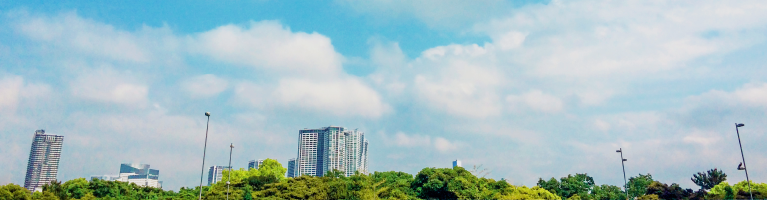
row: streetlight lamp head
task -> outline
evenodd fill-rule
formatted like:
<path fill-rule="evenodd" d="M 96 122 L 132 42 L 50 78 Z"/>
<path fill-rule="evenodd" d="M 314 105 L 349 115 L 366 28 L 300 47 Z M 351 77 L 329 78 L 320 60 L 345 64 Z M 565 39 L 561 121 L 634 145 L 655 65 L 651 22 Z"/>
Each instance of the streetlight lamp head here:
<path fill-rule="evenodd" d="M 627 161 L 627 159 L 623 159 L 623 161 Z"/>
<path fill-rule="evenodd" d="M 742 123 L 738 123 L 737 122 L 736 127 L 742 127 L 745 125 Z"/>
<path fill-rule="evenodd" d="M 616 150 L 617 153 L 623 152 L 620 150 Z"/>
<path fill-rule="evenodd" d="M 210 116 L 210 112 L 205 112 L 205 116 Z"/>
<path fill-rule="evenodd" d="M 233 144 L 230 144 L 230 148 L 234 148 Z"/>

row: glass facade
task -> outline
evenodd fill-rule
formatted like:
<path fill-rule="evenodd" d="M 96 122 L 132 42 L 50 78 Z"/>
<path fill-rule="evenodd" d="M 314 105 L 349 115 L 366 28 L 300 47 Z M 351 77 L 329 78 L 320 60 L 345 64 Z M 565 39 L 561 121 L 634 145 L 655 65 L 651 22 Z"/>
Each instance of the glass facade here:
<path fill-rule="evenodd" d="M 296 165 L 296 160 L 295 158 L 291 158 L 288 162 L 288 165 L 286 177 L 296 177 L 296 169 L 295 171 Z"/>
<path fill-rule="evenodd" d="M 120 168 L 120 172 L 121 176 L 127 176 L 127 179 L 149 179 L 158 180 L 159 176 L 159 170 L 154 169 L 150 169 L 150 165 L 146 164 L 131 164 L 123 163 Z"/>
<path fill-rule="evenodd" d="M 223 172 L 224 170 L 228 170 L 231 169 L 227 166 L 211 166 L 209 170 L 208 182 L 208 186 L 210 186 L 222 180 Z"/>
<path fill-rule="evenodd" d="M 25 180 L 24 187 L 31 191 L 42 191 L 42 186 L 56 179 L 62 146 L 63 144 L 63 136 L 45 134 L 45 130 L 36 130 L 34 136 L 31 148 Z"/>
<path fill-rule="evenodd" d="M 319 176 L 323 176 L 326 171 L 336 170 L 343 171 L 348 176 L 357 171 L 367 173 L 367 141 L 364 136 L 364 133 L 356 130 L 349 130 L 343 127 L 330 126 L 317 129 L 307 129 L 299 130 L 299 139 L 298 154 L 295 160 L 294 176 L 306 175 Z"/>

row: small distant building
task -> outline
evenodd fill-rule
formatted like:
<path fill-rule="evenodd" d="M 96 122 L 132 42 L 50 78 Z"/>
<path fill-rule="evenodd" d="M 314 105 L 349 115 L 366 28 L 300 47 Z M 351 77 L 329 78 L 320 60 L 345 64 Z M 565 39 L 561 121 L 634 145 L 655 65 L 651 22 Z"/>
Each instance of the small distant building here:
<path fill-rule="evenodd" d="M 257 160 L 253 160 L 249 161 L 248 168 L 248 170 L 253 169 L 259 169 L 259 168 L 263 163 L 265 159 L 261 159 Z"/>
<path fill-rule="evenodd" d="M 225 170 L 230 170 L 231 168 L 227 166 L 211 166 L 209 170 L 208 185 L 209 186 L 210 186 L 222 180 L 223 172 Z"/>
<path fill-rule="evenodd" d="M 116 181 L 120 179 L 119 175 L 93 175 L 92 174 L 91 179 L 98 179 L 106 181 Z"/>
<path fill-rule="evenodd" d="M 136 185 L 149 187 L 162 188 L 162 181 L 159 181 L 159 170 L 154 169 L 150 169 L 150 165 L 146 164 L 127 163 L 123 163 L 120 167 L 120 171 L 119 175 L 95 175 L 91 176 L 91 179 L 98 179 L 108 181 L 118 181 L 131 183 L 135 183 Z"/>
<path fill-rule="evenodd" d="M 453 167 L 457 167 L 455 166 L 461 167 L 461 161 L 460 160 L 456 160 L 452 162 Z"/>
<path fill-rule="evenodd" d="M 296 164 L 296 160 L 295 158 L 291 158 L 288 162 L 287 172 L 286 177 L 296 177 L 295 170 Z"/>
<path fill-rule="evenodd" d="M 125 163 L 121 164 L 119 177 L 117 181 L 127 182 L 136 184 L 140 186 L 145 186 L 158 188 L 162 188 L 162 181 L 159 181 L 159 170 L 151 169 L 149 164 L 139 164 L 133 163 L 131 164 Z"/>

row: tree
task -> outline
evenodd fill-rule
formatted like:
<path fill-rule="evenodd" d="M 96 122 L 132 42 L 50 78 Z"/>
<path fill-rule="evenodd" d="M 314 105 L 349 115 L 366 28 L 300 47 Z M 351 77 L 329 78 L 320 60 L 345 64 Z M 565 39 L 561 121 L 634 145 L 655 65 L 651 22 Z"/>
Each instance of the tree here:
<path fill-rule="evenodd" d="M 725 195 L 724 194 L 724 199 L 734 199 L 735 197 L 735 195 L 733 191 L 732 187 L 731 187 L 728 185 L 724 187 Z"/>
<path fill-rule="evenodd" d="M 245 192 L 245 194 L 243 198 L 243 200 L 253 200 L 252 194 L 251 194 L 250 190 L 245 189 L 247 190 L 243 191 Z"/>
<path fill-rule="evenodd" d="M 693 191 L 690 189 L 685 189 L 681 188 L 678 184 L 674 183 L 670 185 L 664 184 L 657 181 L 652 182 L 647 188 L 646 195 L 657 195 L 661 199 L 685 199 L 692 195 Z"/>
<path fill-rule="evenodd" d="M 261 175 L 269 175 L 274 176 L 281 180 L 285 179 L 285 175 L 287 171 L 287 168 L 283 167 L 277 160 L 266 158 L 268 159 L 264 160 L 262 164 L 260 165 L 258 170 Z"/>
<path fill-rule="evenodd" d="M 645 175 L 639 174 L 640 175 L 634 177 L 630 177 L 628 183 L 628 189 L 629 197 L 632 198 L 640 197 L 646 194 L 647 188 L 650 184 L 654 182 L 653 178 L 652 177 L 649 173 Z"/>
<path fill-rule="evenodd" d="M 486 168 L 483 167 L 483 165 L 478 165 L 480 166 L 474 165 L 473 164 L 473 169 L 470 171 L 474 176 L 484 178 L 492 172 Z"/>
<path fill-rule="evenodd" d="M 54 196 L 61 200 L 68 200 L 68 197 L 60 181 L 59 181 L 54 180 L 49 183 L 43 186 L 44 199 L 45 197 L 45 193 L 50 193 Z"/>
<path fill-rule="evenodd" d="M 553 193 L 561 196 L 562 194 L 560 188 L 560 184 L 558 180 L 553 177 L 547 181 L 545 181 L 541 178 L 539 178 L 539 180 L 537 184 L 537 186 L 547 190 Z"/>
<path fill-rule="evenodd" d="M 608 185 L 604 184 L 604 185 L 594 187 L 591 194 L 592 198 L 598 200 L 609 200 L 626 199 L 626 195 L 623 190 L 622 191 L 620 187 L 612 185 Z"/>
<path fill-rule="evenodd" d="M 25 188 L 15 184 L 10 183 L 4 186 L 0 186 L 0 199 L 17 200 L 28 200 L 32 198 L 32 197 L 29 191 Z"/>
<path fill-rule="evenodd" d="M 574 176 L 570 174 L 566 177 L 561 177 L 559 182 L 553 177 L 548 181 L 543 181 L 543 179 L 539 179 L 538 186 L 551 192 L 561 197 L 569 199 L 576 195 L 580 198 L 589 199 L 591 198 L 590 194 L 595 185 L 593 178 L 584 173 L 584 174 L 575 173 L 577 174 Z"/>
<path fill-rule="evenodd" d="M 79 199 L 83 198 L 86 194 L 90 193 L 88 189 L 89 182 L 84 178 L 77 178 L 79 179 L 75 179 L 67 181 L 62 185 L 62 187 L 68 196 L 75 199 Z"/>
<path fill-rule="evenodd" d="M 445 169 L 431 168 L 424 168 L 416 175 L 412 185 L 411 186 L 416 193 L 419 198 L 428 199 L 426 198 L 449 199 L 456 199 L 459 197 L 453 192 L 448 189 L 449 185 L 448 184 L 449 180 L 454 179 L 457 174 L 455 170 L 444 168 Z M 461 167 L 456 167 L 453 169 L 464 169 Z"/>
<path fill-rule="evenodd" d="M 9 200 L 14 198 L 12 197 L 14 197 L 12 193 L 4 188 L 0 188 L 0 200 Z"/>
<path fill-rule="evenodd" d="M 387 190 L 383 191 L 381 195 L 381 199 L 382 198 L 406 199 L 417 196 L 416 195 L 415 191 L 411 188 L 411 184 L 414 180 L 413 175 L 407 173 L 401 172 L 389 171 L 391 172 L 375 172 L 370 175 L 374 182 L 384 181 L 382 186 L 387 188 Z"/>
<path fill-rule="evenodd" d="M 726 179 L 727 175 L 721 170 L 714 168 L 715 169 L 708 170 L 706 173 L 702 172 L 697 172 L 699 173 L 693 175 L 691 179 L 695 184 L 701 187 L 701 189 L 708 190 L 722 182 L 727 180 Z"/>
<path fill-rule="evenodd" d="M 595 184 L 593 178 L 584 173 L 585 174 L 578 174 L 578 172 L 575 176 L 569 175 L 560 179 L 561 180 L 560 189 L 563 193 L 559 196 L 568 197 L 572 196 L 576 194 L 581 198 L 588 198 L 591 191 Z"/>

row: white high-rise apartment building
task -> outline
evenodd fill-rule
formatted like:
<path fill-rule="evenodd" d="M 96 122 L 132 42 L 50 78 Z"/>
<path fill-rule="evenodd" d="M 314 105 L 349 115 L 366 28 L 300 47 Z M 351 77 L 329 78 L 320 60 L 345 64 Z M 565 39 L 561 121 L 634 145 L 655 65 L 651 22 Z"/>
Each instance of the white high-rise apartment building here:
<path fill-rule="evenodd" d="M 225 170 L 230 170 L 229 166 L 211 166 L 209 170 L 208 185 L 209 186 L 210 186 L 222 180 L 223 172 Z"/>
<path fill-rule="evenodd" d="M 363 173 L 367 173 L 367 141 L 364 137 L 364 133 L 356 130 L 349 130 L 343 127 L 330 126 L 317 129 L 307 129 L 299 130 L 299 138 L 298 155 L 295 161 L 294 176 L 306 175 L 319 176 L 323 176 L 325 172 L 331 171 L 334 169 L 345 172 L 346 176 L 353 175 L 355 171 L 359 171 Z"/>
<path fill-rule="evenodd" d="M 63 136 L 45 134 L 44 129 L 35 131 L 33 142 L 31 148 L 25 180 L 24 187 L 33 192 L 36 191 L 42 191 L 42 186 L 56 179 L 62 146 L 63 144 Z"/>
<path fill-rule="evenodd" d="M 299 130 L 298 153 L 296 160 L 296 176 L 307 174 L 306 175 L 318 176 L 318 171 L 322 171 L 322 151 L 318 151 L 322 149 L 322 142 L 320 142 L 322 129 L 306 129 L 302 130 Z M 319 170 L 317 169 L 319 164 Z"/>
<path fill-rule="evenodd" d="M 324 175 L 325 172 L 331 171 L 334 169 L 341 171 L 346 171 L 346 160 L 347 158 L 345 132 L 347 131 L 342 127 L 331 127 L 325 127 L 324 135 L 323 166 L 322 174 Z"/>
<path fill-rule="evenodd" d="M 367 149 L 367 141 L 364 136 L 364 133 L 359 131 L 355 129 L 355 130 L 346 131 L 344 134 L 345 140 L 345 154 L 346 152 L 345 159 L 346 165 L 344 170 L 347 177 L 353 175 L 357 170 L 361 173 L 367 173 L 366 161 Z"/>

